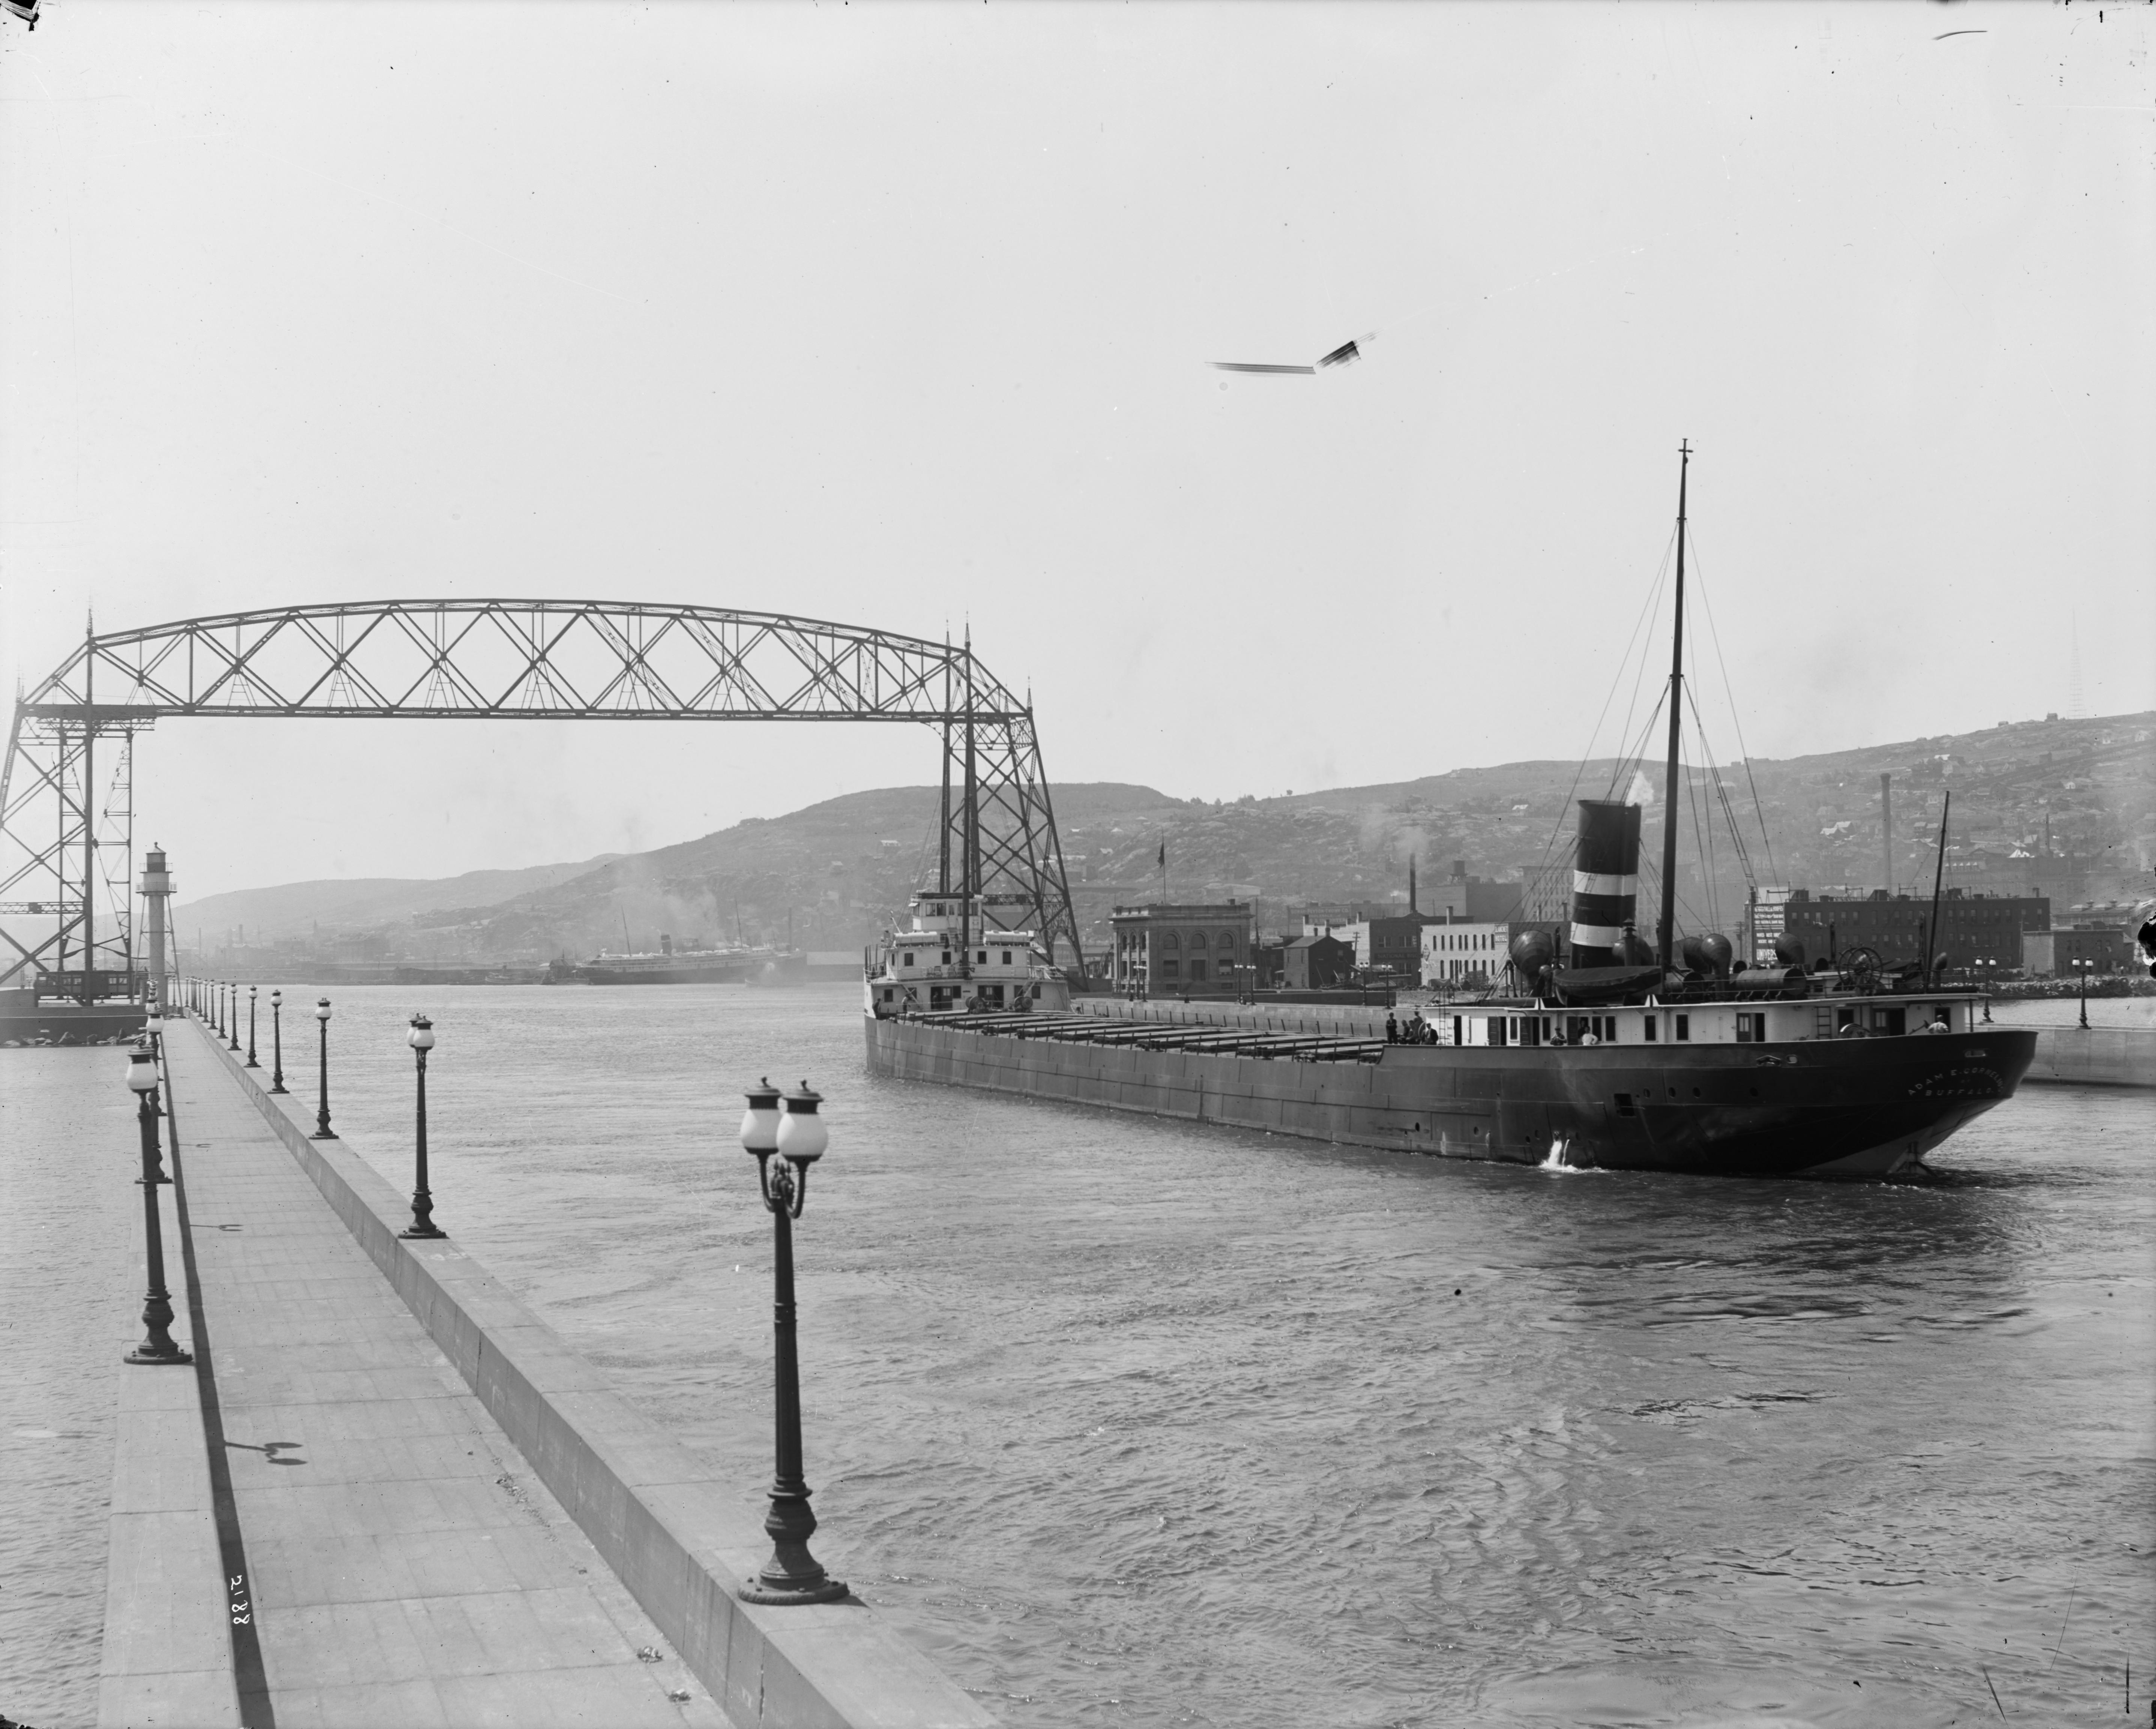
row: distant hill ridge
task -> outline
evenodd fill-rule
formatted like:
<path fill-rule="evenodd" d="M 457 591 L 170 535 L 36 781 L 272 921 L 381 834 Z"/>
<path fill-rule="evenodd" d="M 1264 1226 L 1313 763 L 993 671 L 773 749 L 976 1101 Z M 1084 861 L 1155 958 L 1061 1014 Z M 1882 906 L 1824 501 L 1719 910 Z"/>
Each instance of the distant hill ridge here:
<path fill-rule="evenodd" d="M 177 911 L 183 937 L 245 924 L 250 936 L 327 929 L 426 930 L 425 953 L 530 958 L 675 940 L 786 941 L 829 951 L 870 941 L 934 869 L 937 787 L 866 790 L 639 854 L 423 882 L 377 880 L 296 884 L 213 896 Z M 1620 771 L 1615 761 L 1512 762 L 1385 783 L 1219 803 L 1176 798 L 1141 783 L 1072 783 L 1052 788 L 1058 826 L 1081 918 L 1096 930 L 1115 900 L 1158 895 L 1159 849 L 1168 848 L 1169 895 L 1258 895 L 1275 911 L 1298 900 L 1382 902 L 1404 885 L 1405 859 L 1419 854 L 1426 887 L 1458 859 L 1476 875 L 1499 876 L 1569 840 L 1571 797 L 1604 796 Z M 1895 885 L 1929 885 L 1941 793 L 1954 792 L 1948 865 L 1964 876 L 2041 846 L 2047 820 L 2053 846 L 2098 880 L 2145 875 L 2156 850 L 2156 713 L 2089 720 L 2046 721 L 1722 769 L 1756 880 L 1882 886 L 1878 775 L 1894 775 Z M 1740 862 L 1722 838 L 1711 885 L 1687 863 L 1679 884 L 1691 926 L 1729 923 L 1744 894 Z M 1711 806 L 1718 797 L 1702 769 L 1686 770 L 1686 798 Z M 1681 845 L 1691 854 L 1695 813 L 1686 811 Z M 1650 806 L 1645 825 L 1658 834 L 1661 812 Z M 1650 764 L 1657 803 L 1662 775 Z"/>
<path fill-rule="evenodd" d="M 303 934 L 316 923 L 334 927 L 367 926 L 406 921 L 414 914 L 455 908 L 482 908 L 579 876 L 623 855 L 603 853 L 584 860 L 510 870 L 480 870 L 444 879 L 421 880 L 388 878 L 331 879 L 232 891 L 173 904 L 174 923 L 185 933 L 200 925 L 207 934 L 244 926 L 250 936 L 277 937 Z"/>

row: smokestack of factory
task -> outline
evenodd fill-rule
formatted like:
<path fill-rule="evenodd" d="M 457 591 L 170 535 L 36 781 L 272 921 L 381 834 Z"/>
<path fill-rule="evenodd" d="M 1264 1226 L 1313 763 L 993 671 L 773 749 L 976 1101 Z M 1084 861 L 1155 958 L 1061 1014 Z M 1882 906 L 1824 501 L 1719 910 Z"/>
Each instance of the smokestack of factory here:
<path fill-rule="evenodd" d="M 1891 772 L 1882 772 L 1880 777 L 1880 788 L 1882 833 L 1882 886 L 1891 896 L 1894 886 L 1894 861 L 1892 816 Z"/>

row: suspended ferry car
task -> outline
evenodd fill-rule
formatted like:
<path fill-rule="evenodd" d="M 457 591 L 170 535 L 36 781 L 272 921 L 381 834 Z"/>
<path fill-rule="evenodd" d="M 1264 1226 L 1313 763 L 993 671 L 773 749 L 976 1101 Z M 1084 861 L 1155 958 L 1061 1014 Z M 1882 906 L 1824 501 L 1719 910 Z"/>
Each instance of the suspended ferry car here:
<path fill-rule="evenodd" d="M 1724 936 L 1681 936 L 1673 929 L 1684 568 L 1685 482 L 1681 479 L 1669 754 L 1659 917 L 1652 947 L 1636 931 L 1641 813 L 1634 803 L 1580 800 L 1567 954 L 1538 931 L 1516 938 L 1510 959 L 1522 994 L 1455 1005 L 1430 1024 L 1435 1043 L 1395 1044 L 1370 1014 L 1305 1008 L 1070 1002 L 1067 988 L 1017 931 L 989 931 L 978 895 L 919 896 L 912 931 L 891 934 L 869 959 L 865 1022 L 870 1067 L 877 1073 L 1358 1144 L 1516 1162 L 1731 1176 L 1888 1177 L 1909 1172 L 1961 1126 L 2011 1096 L 2035 1055 L 2035 1032 L 1983 1023 L 1980 994 L 1933 987 L 1937 966 L 1888 972 L 1867 950 L 1831 957 L 1809 972 L 1792 948 L 1774 966 L 1739 967 Z"/>

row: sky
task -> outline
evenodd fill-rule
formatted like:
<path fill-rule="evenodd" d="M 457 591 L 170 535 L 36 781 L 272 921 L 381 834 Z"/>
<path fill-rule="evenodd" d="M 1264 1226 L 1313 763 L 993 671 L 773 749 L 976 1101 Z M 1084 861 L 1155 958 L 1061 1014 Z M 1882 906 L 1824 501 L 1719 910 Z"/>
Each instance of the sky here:
<path fill-rule="evenodd" d="M 293 602 L 498 595 L 649 599 L 803 613 L 930 637 L 970 628 L 983 662 L 1033 695 L 1050 778 L 1138 782 L 1204 799 L 1399 780 L 1483 762 L 1583 756 L 1671 541 L 1680 440 L 1688 440 L 1697 654 L 1714 752 L 1786 757 L 2074 711 L 2156 707 L 2156 357 L 2151 8 L 2034 5 L 1229 6 L 196 3 L 49 0 L 38 31 L 0 33 L 0 669 L 34 686 L 84 632 Z M 658 845 L 862 788 L 932 780 L 934 741 L 909 728 L 168 720 L 139 744 L 137 839 L 166 844 L 185 895 L 322 875 L 436 876 Z M 1222 373 L 1209 360 L 1306 363 L 1354 336 L 1363 359 L 1311 377 Z"/>

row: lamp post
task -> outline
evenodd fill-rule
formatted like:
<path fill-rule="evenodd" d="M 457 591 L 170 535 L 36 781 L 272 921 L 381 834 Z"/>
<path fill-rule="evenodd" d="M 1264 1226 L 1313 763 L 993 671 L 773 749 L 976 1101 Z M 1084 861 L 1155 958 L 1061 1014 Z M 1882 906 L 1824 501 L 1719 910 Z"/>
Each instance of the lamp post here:
<path fill-rule="evenodd" d="M 257 987 L 251 985 L 248 988 L 249 1017 L 249 1034 L 247 1047 L 245 1067 L 252 1069 L 259 1067 L 256 1056 L 256 1010 Z"/>
<path fill-rule="evenodd" d="M 2081 1029 L 2087 1029 L 2089 1026 L 2086 1008 L 2087 974 L 2092 962 L 2087 958 L 2077 957 L 2071 961 L 2079 977 L 2080 1007 L 2079 1011 L 2079 1026 Z"/>
<path fill-rule="evenodd" d="M 321 1140 L 338 1138 L 331 1130 L 327 1086 L 327 1027 L 331 1016 L 331 1005 L 326 995 L 319 999 L 315 1013 L 320 1026 L 320 1086 L 317 1128 L 309 1138 Z"/>
<path fill-rule="evenodd" d="M 270 998 L 273 1013 L 273 1076 L 269 1092 L 282 1095 L 289 1091 L 284 1084 L 281 1066 L 281 989 L 273 989 Z"/>
<path fill-rule="evenodd" d="M 233 983 L 227 986 L 227 1024 L 228 1047 L 231 1051 L 237 1053 L 242 1049 L 237 1036 L 238 985 Z"/>
<path fill-rule="evenodd" d="M 411 1018 L 408 1041 L 415 1051 L 417 1099 L 415 1155 L 415 1186 L 412 1198 L 413 1223 L 398 1234 L 406 1239 L 440 1239 L 448 1234 L 433 1224 L 431 1193 L 429 1186 L 425 1083 L 428 1052 L 436 1042 L 430 1019 L 417 1013 Z"/>
<path fill-rule="evenodd" d="M 159 1167 L 157 1112 L 155 1093 L 159 1082 L 156 1059 L 146 1046 L 132 1051 L 126 1083 L 137 1095 L 141 1135 L 147 1267 L 147 1284 L 142 1318 L 146 1329 L 145 1339 L 124 1360 L 140 1365 L 183 1364 L 193 1359 L 172 1339 L 169 1330 L 174 1314 L 165 1285 L 157 1185 L 167 1180 Z"/>
<path fill-rule="evenodd" d="M 773 1556 L 738 1592 L 743 1601 L 771 1605 L 790 1605 L 834 1601 L 847 1596 L 847 1586 L 829 1578 L 809 1552 L 807 1542 L 817 1527 L 803 1472 L 791 1225 L 804 1208 L 808 1171 L 828 1146 L 828 1131 L 816 1108 L 821 1098 L 803 1082 L 799 1092 L 787 1096 L 782 1118 L 779 1092 L 765 1080 L 750 1091 L 740 1131 L 742 1147 L 757 1161 L 761 1197 L 774 1223 L 775 1467 L 765 1528 L 774 1541 Z M 773 1169 L 773 1153 L 783 1161 Z"/>
<path fill-rule="evenodd" d="M 1991 1024 L 1990 996 L 1996 976 L 1995 970 L 1999 963 L 1995 958 L 1989 958 L 1979 962 L 1983 969 L 1984 994 L 1984 1020 L 1986 1024 Z"/>

